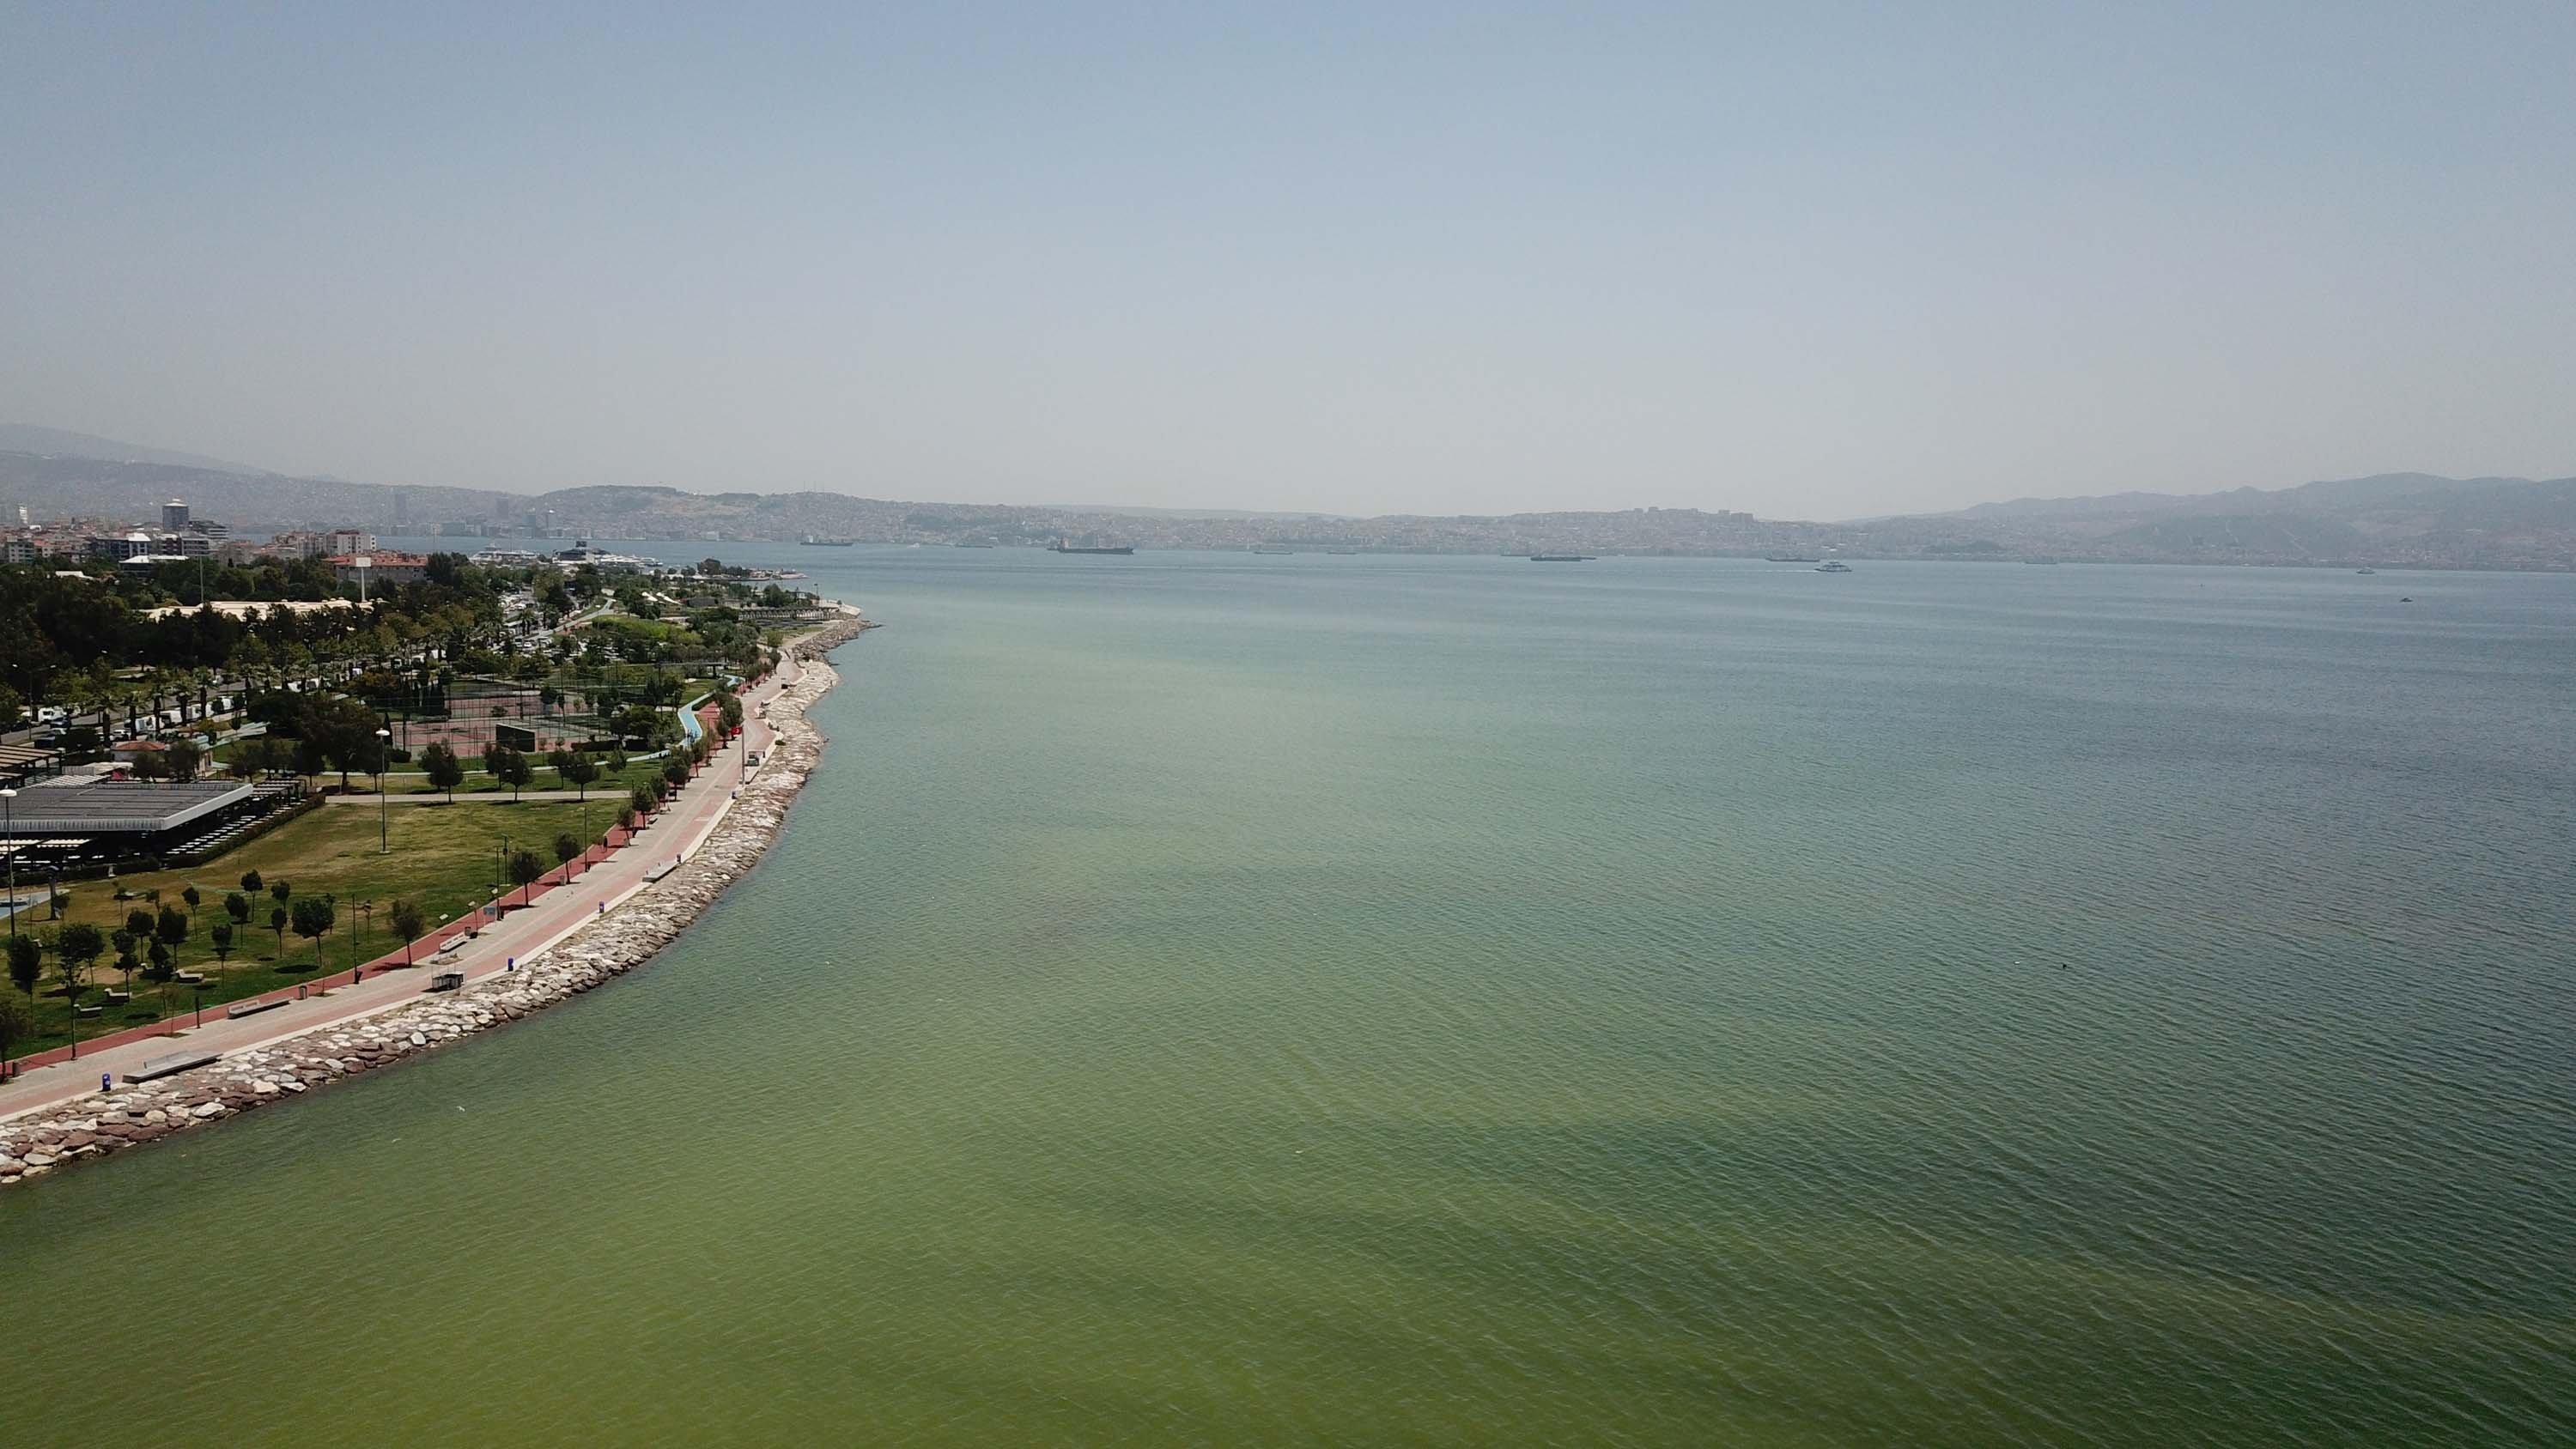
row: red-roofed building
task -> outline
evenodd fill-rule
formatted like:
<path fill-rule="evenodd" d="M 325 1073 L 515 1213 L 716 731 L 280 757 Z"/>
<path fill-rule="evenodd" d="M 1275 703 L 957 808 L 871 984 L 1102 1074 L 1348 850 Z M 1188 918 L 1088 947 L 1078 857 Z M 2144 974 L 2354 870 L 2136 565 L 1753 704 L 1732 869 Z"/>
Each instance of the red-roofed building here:
<path fill-rule="evenodd" d="M 339 582 L 346 584 L 358 582 L 362 574 L 370 587 L 419 582 L 424 576 L 428 559 L 422 555 L 393 552 L 377 552 L 369 554 L 343 554 L 330 556 L 327 561 L 335 570 Z"/>

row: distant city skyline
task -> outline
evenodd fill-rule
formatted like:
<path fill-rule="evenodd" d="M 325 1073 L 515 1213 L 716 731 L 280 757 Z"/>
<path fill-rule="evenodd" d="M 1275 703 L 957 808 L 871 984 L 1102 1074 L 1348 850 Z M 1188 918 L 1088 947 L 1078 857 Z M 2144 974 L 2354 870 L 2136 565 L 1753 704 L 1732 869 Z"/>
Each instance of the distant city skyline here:
<path fill-rule="evenodd" d="M 164 11 L 24 6 L 0 16 L 0 177 L 24 203 L 0 216 L 0 392 L 11 419 L 365 483 L 512 490 L 655 482 L 697 493 L 818 489 L 888 499 L 1434 515 L 1657 505 L 1829 520 L 2135 489 L 2185 493 L 2402 471 L 2553 478 L 2576 470 L 2576 278 L 2564 264 L 2576 175 L 2576 9 L 2504 3 L 2461 14 L 2394 5 L 2263 4 L 2070 13 L 2047 7 L 1322 8 L 1085 14 L 1012 6 L 930 13 L 787 5 L 645 23 L 618 9 Z"/>

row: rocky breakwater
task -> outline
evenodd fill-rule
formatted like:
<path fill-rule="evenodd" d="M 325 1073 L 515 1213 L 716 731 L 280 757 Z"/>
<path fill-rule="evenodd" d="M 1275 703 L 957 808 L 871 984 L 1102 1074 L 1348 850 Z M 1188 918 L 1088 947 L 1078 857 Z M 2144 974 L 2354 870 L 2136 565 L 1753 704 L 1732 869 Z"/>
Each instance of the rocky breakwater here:
<path fill-rule="evenodd" d="M 159 1081 L 125 1087 L 0 1124 L 0 1186 L 18 1183 L 72 1163 L 203 1126 L 410 1058 L 595 988 L 640 965 L 676 936 L 727 887 L 751 869 L 783 826 L 789 805 L 822 753 L 824 737 L 805 720 L 805 709 L 838 681 L 822 654 L 873 626 L 853 614 L 801 638 L 790 647 L 807 664 L 798 681 L 770 703 L 766 716 L 777 734 L 770 751 L 717 827 L 679 869 L 629 898 L 511 972 L 483 979 L 451 995 L 431 997 L 271 1043 Z"/>

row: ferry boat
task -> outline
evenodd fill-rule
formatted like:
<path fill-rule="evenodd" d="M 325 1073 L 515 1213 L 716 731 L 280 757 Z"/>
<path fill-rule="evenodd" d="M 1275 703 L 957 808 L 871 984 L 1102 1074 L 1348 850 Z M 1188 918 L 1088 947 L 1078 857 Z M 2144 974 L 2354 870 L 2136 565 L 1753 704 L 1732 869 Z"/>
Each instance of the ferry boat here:
<path fill-rule="evenodd" d="M 1818 565 L 1814 571 L 1822 573 L 1847 573 L 1855 571 L 1839 560 L 1825 560 Z"/>
<path fill-rule="evenodd" d="M 1075 545 L 1061 537 L 1048 544 L 1048 551 L 1064 554 L 1131 556 L 1135 551 L 1132 546 Z"/>
<path fill-rule="evenodd" d="M 800 546 L 853 547 L 856 540 L 848 538 L 828 538 L 806 533 L 799 541 Z"/>

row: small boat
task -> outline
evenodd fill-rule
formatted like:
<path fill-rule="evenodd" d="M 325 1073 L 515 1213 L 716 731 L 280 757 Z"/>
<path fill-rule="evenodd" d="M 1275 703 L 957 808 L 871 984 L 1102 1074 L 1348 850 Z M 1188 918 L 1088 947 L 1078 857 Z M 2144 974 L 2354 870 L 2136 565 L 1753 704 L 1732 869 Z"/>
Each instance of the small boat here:
<path fill-rule="evenodd" d="M 2410 604 L 2415 601 L 2409 596 L 2402 596 L 2398 602 L 2402 604 Z"/>
<path fill-rule="evenodd" d="M 2356 573 L 2360 575 L 2372 575 L 2376 573 L 2375 568 L 2368 566 L 2364 566 L 2356 570 Z"/>
<path fill-rule="evenodd" d="M 1825 560 L 1817 566 L 1814 571 L 1822 573 L 1847 573 L 1855 571 L 1848 565 L 1843 563 L 1839 560 Z"/>

